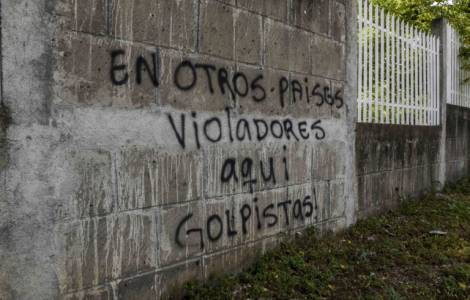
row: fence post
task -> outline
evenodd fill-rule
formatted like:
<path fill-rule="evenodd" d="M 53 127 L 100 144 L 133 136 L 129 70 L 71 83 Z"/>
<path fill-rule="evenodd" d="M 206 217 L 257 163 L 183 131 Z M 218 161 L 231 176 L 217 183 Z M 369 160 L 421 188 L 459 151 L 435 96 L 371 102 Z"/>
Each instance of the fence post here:
<path fill-rule="evenodd" d="M 346 205 L 345 209 L 346 221 L 347 226 L 354 224 L 357 219 L 356 213 L 358 209 L 357 175 L 356 170 L 356 147 L 355 149 L 356 141 L 357 107 L 358 75 L 357 77 L 358 59 L 358 54 L 357 12 L 356 1 L 345 1 L 346 9 L 346 77 L 347 75 L 345 90 L 345 94 L 350 95 L 352 97 L 348 103 L 348 111 L 346 123 L 346 127 L 348 131 L 348 148 L 347 152 L 351 154 L 345 157 L 347 168 L 346 175 L 349 179 L 345 181 L 345 191 L 349 193 L 346 199 Z"/>
<path fill-rule="evenodd" d="M 438 184 L 437 189 L 441 189 L 446 183 L 446 135 L 447 107 L 447 103 L 451 96 L 451 84 L 449 70 L 449 66 L 451 62 L 450 55 L 449 25 L 446 19 L 441 18 L 433 22 L 433 33 L 440 38 L 439 54 L 440 56 L 440 83 L 439 81 L 440 89 L 439 97 L 440 105 L 440 129 L 439 162 Z"/>

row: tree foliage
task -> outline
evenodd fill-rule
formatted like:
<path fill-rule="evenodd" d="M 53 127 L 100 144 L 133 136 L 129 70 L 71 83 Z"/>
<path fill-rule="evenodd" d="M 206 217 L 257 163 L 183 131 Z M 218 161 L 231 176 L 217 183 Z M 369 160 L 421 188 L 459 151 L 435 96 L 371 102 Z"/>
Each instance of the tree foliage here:
<path fill-rule="evenodd" d="M 405 20 L 421 29 L 429 32 L 432 28 L 433 21 L 440 18 L 446 18 L 457 31 L 460 35 L 462 39 L 461 55 L 465 68 L 470 69 L 470 0 L 384 0 L 372 0 L 372 3 L 376 4 L 401 17 Z"/>

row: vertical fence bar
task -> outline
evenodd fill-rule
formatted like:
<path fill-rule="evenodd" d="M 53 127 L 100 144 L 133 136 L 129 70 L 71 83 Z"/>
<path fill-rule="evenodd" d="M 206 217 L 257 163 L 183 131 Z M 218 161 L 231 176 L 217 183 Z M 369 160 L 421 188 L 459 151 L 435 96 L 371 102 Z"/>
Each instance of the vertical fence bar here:
<path fill-rule="evenodd" d="M 437 48 L 439 47 L 436 47 L 438 40 L 434 36 L 433 41 L 433 55 L 435 63 L 433 64 L 434 66 L 433 78 L 433 82 L 434 88 L 433 87 L 434 93 L 434 99 L 435 107 L 434 105 L 435 113 L 435 123 L 437 123 L 440 118 L 440 117 L 437 113 L 437 109 L 439 104 L 438 97 L 438 86 L 437 81 L 438 61 Z"/>
<path fill-rule="evenodd" d="M 358 20 L 358 72 L 358 103 L 357 114 L 358 122 L 362 122 L 362 105 L 364 97 L 363 95 L 362 76 L 363 72 L 362 71 L 363 66 L 362 59 L 362 53 L 364 45 L 363 44 L 363 27 L 362 4 L 362 0 L 357 0 L 358 8 L 358 12 L 357 16 Z"/>
<path fill-rule="evenodd" d="M 374 24 L 375 46 L 375 68 L 374 77 L 375 81 L 374 100 L 374 118 L 373 120 L 377 123 L 379 122 L 378 113 L 380 97 L 379 88 L 379 54 L 379 25 L 378 27 L 379 19 L 379 10 L 378 6 L 375 6 L 375 20 Z"/>
<path fill-rule="evenodd" d="M 400 105 L 400 112 L 401 120 L 400 124 L 405 124 L 406 122 L 406 114 L 405 103 L 406 99 L 405 88 L 405 57 L 406 49 L 404 37 L 404 22 L 400 20 L 400 32 L 399 34 L 401 46 L 400 52 L 401 62 L 401 67 L 400 76 L 401 81 L 400 90 L 401 94 Z"/>
<path fill-rule="evenodd" d="M 396 71 L 395 73 L 396 68 L 395 61 L 395 49 L 396 45 L 395 28 L 395 18 L 392 14 L 391 19 L 391 52 L 392 50 L 391 58 L 392 62 L 391 63 L 391 123 L 394 124 L 398 124 L 396 123 L 395 98 L 395 77 Z"/>
<path fill-rule="evenodd" d="M 434 52 L 434 45 L 433 47 L 435 40 L 433 36 L 431 39 L 430 47 L 431 63 L 431 71 L 430 75 L 431 81 L 431 98 L 433 113 L 433 122 L 436 122 L 435 107 L 436 98 L 435 95 L 435 79 L 434 74 L 436 70 L 436 65 L 435 67 L 436 62 L 436 58 Z"/>
<path fill-rule="evenodd" d="M 436 121 L 435 125 L 440 125 L 441 120 L 440 111 L 440 88 L 441 90 L 440 83 L 440 78 L 441 74 L 440 65 L 440 39 L 438 36 L 436 39 L 435 49 L 436 61 L 436 68 L 437 70 L 435 74 L 436 78 Z"/>
<path fill-rule="evenodd" d="M 405 56 L 406 62 L 406 82 L 405 86 L 406 90 L 406 123 L 407 125 L 411 125 L 411 121 L 410 106 L 411 106 L 410 99 L 411 98 L 410 91 L 411 79 L 410 68 L 411 70 L 410 54 L 411 50 L 409 38 L 410 33 L 410 29 L 408 24 L 405 24 L 405 36 L 404 36 L 406 44 L 406 52 Z"/>
<path fill-rule="evenodd" d="M 384 66 L 385 60 L 385 56 L 384 33 L 385 33 L 384 10 L 380 8 L 380 31 L 379 29 L 380 35 L 380 45 L 379 49 L 380 51 L 380 78 L 379 82 L 380 94 L 380 104 L 379 111 L 380 119 L 380 123 L 384 123 L 384 119 L 385 97 L 385 93 L 384 95 L 385 87 L 385 70 Z M 379 116 L 377 116 L 378 121 L 379 120 Z"/>
<path fill-rule="evenodd" d="M 417 66 L 418 66 L 417 71 L 418 82 L 417 83 L 417 92 L 416 90 L 418 102 L 419 103 L 418 114 L 419 125 L 425 125 L 423 119 L 423 112 L 424 106 L 421 88 L 422 90 L 422 35 L 423 35 L 421 31 L 417 31 L 417 39 L 418 43 L 417 50 L 417 61 L 418 59 Z"/>
<path fill-rule="evenodd" d="M 411 39 L 411 47 L 412 51 L 411 56 L 411 67 L 412 65 L 411 74 L 411 102 L 412 106 L 415 106 L 415 108 L 411 109 L 412 113 L 412 122 L 413 126 L 418 124 L 417 118 L 418 120 L 417 115 L 419 104 L 417 100 L 416 93 L 417 88 L 416 87 L 417 80 L 416 76 L 417 74 L 416 72 L 417 68 L 416 51 L 417 47 L 416 38 L 416 29 L 412 28 L 410 39 Z"/>
<path fill-rule="evenodd" d="M 425 104 L 425 116 L 426 124 L 430 125 L 431 124 L 429 116 L 430 116 L 428 108 L 429 106 L 428 95 L 427 91 L 428 75 L 428 66 L 427 47 L 428 35 L 427 32 L 424 36 L 423 45 L 423 97 Z"/>
<path fill-rule="evenodd" d="M 368 71 L 368 58 L 370 57 L 370 53 L 369 36 L 370 34 L 368 26 L 368 5 L 369 5 L 367 0 L 363 1 L 363 62 L 363 105 L 362 118 L 363 122 L 368 122 L 367 116 L 368 112 L 368 100 L 370 96 L 369 92 L 368 77 L 370 75 Z"/>
<path fill-rule="evenodd" d="M 385 100 L 385 124 L 390 124 L 390 84 L 390 72 L 391 66 L 390 68 L 392 58 L 390 54 L 391 51 L 390 46 L 390 14 L 386 13 L 385 29 L 384 27 L 386 41 L 385 44 L 385 52 L 386 50 L 385 56 L 387 60 L 385 66 L 385 81 L 387 82 L 386 86 L 387 88 Z"/>
<path fill-rule="evenodd" d="M 425 125 L 423 121 L 423 111 L 424 107 L 423 102 L 421 90 L 422 84 L 422 55 L 421 57 L 422 51 L 422 33 L 421 31 L 417 31 L 417 76 L 418 80 L 416 86 L 416 90 L 418 105 L 418 125 Z"/>
<path fill-rule="evenodd" d="M 417 124 L 416 111 L 417 113 L 416 92 L 416 36 L 415 34 L 416 32 L 414 28 L 411 28 L 410 41 L 411 53 L 410 57 L 411 67 L 410 73 L 411 94 L 410 98 L 411 122 L 412 126 Z"/>
<path fill-rule="evenodd" d="M 426 33 L 422 33 L 421 37 L 420 62 L 420 75 L 421 79 L 420 84 L 420 97 L 422 105 L 422 114 L 421 118 L 423 125 L 429 125 L 429 123 L 427 117 L 427 107 L 425 95 L 425 82 L 426 78 L 425 67 L 425 56 L 426 50 L 425 45 L 426 37 Z"/>
<path fill-rule="evenodd" d="M 439 124 L 440 119 L 439 92 L 439 38 L 423 32 L 366 0 L 358 0 L 358 41 L 359 45 L 358 56 L 358 122 L 429 126 Z M 458 42 L 453 31 L 449 34 L 451 50 L 450 54 L 452 62 L 448 67 L 452 68 L 451 74 L 452 96 L 449 101 L 463 105 L 470 105 L 470 85 L 462 82 L 468 73 L 460 70 L 460 65 L 458 59 Z"/>
<path fill-rule="evenodd" d="M 369 28 L 369 68 L 368 72 L 369 78 L 369 95 L 368 102 L 369 100 L 368 113 L 368 117 L 367 122 L 371 123 L 372 121 L 372 109 L 373 87 L 373 48 L 373 28 L 372 24 L 373 16 L 373 7 L 371 3 L 369 3 L 369 24 L 368 22 Z"/>
<path fill-rule="evenodd" d="M 432 98 L 433 92 L 432 94 L 433 85 L 432 76 L 434 60 L 433 59 L 433 55 L 431 51 L 432 49 L 431 44 L 432 46 L 432 36 L 429 36 L 428 39 L 428 79 L 429 77 L 428 86 L 428 90 L 429 100 L 431 107 L 431 122 L 434 122 L 434 99 Z"/>

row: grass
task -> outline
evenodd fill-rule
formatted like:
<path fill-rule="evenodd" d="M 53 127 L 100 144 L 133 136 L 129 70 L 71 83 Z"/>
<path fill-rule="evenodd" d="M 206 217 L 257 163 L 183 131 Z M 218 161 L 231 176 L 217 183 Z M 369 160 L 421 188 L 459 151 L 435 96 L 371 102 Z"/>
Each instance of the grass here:
<path fill-rule="evenodd" d="M 274 250 L 259 258 L 255 264 L 242 273 L 212 277 L 205 283 L 193 282 L 185 286 L 186 299 L 256 299 L 260 298 L 291 299 L 470 299 L 470 178 L 445 188 L 445 196 L 427 195 L 420 200 L 408 201 L 395 211 L 361 221 L 356 225 L 341 234 L 319 237 L 312 228 L 301 239 L 287 241 Z M 429 233 L 435 230 L 447 232 L 441 235 Z"/>

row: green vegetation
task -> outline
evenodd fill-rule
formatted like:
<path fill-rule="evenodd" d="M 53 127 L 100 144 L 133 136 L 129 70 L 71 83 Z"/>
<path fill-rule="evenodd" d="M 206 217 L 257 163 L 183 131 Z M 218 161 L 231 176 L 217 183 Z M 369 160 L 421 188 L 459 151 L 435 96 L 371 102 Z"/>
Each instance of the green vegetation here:
<path fill-rule="evenodd" d="M 466 68 L 470 70 L 470 0 L 410 0 L 371 0 L 371 2 L 385 8 L 396 15 L 400 16 L 407 21 L 426 31 L 430 31 L 434 20 L 442 17 L 447 18 L 454 28 L 458 31 L 462 38 L 463 45 L 461 49 L 461 56 Z"/>
<path fill-rule="evenodd" d="M 321 238 L 312 230 L 301 237 L 281 244 L 278 248 L 261 257 L 254 265 L 243 273 L 212 278 L 205 284 L 194 282 L 187 285 L 185 291 L 187 299 L 256 299 L 260 298 L 291 299 L 470 299 L 470 178 L 454 185 L 445 188 L 446 195 L 429 195 L 420 200 L 406 202 L 397 210 L 384 215 L 363 220 L 346 232 Z"/>

